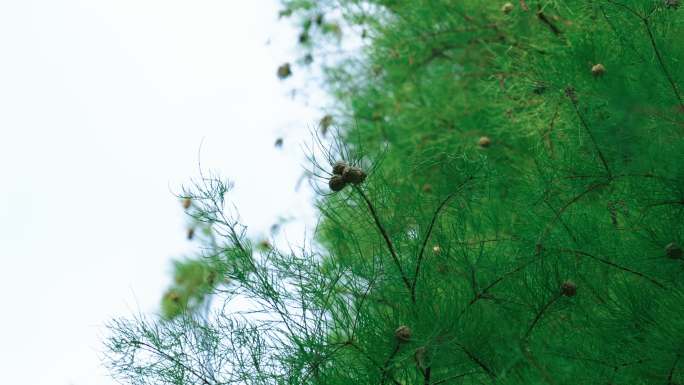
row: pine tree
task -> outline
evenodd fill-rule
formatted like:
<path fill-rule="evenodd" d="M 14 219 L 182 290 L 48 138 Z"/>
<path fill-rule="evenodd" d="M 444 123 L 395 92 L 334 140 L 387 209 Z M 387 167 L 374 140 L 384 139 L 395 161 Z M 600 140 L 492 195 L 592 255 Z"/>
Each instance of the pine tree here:
<path fill-rule="evenodd" d="M 337 98 L 310 150 L 312 183 L 321 194 L 316 204 L 322 217 L 313 241 L 295 250 L 257 244 L 245 236 L 243 225 L 224 209 L 230 185 L 217 178 L 202 179 L 182 195 L 192 198 L 194 217 L 212 236 L 207 253 L 178 267 L 197 279 L 180 279 L 178 306 L 161 321 L 142 317 L 112 321 L 108 363 L 118 377 L 135 384 L 494 384 L 681 384 L 684 380 L 684 282 L 684 102 L 682 98 L 684 45 L 680 42 L 684 17 L 677 0 L 520 1 L 513 3 L 467 0 L 285 0 L 282 14 L 300 21 L 305 39 L 299 39 L 305 56 L 315 58 L 346 31 L 358 31 L 365 48 L 343 60 L 324 63 L 327 90 Z M 236 297 L 250 299 L 252 312 L 240 313 L 225 307 L 213 314 L 195 311 L 211 294 L 227 303 Z"/>

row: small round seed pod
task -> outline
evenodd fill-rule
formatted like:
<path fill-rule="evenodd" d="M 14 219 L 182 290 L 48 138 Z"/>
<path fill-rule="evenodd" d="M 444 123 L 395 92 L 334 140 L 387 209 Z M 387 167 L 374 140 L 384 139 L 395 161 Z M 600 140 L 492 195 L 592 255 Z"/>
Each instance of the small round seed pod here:
<path fill-rule="evenodd" d="M 333 166 L 332 171 L 334 175 L 338 175 L 342 176 L 345 169 L 349 166 L 347 162 L 343 161 L 337 161 Z"/>
<path fill-rule="evenodd" d="M 212 271 L 208 273 L 206 277 L 206 283 L 210 285 L 213 285 L 216 281 L 217 277 L 217 273 L 214 271 Z"/>
<path fill-rule="evenodd" d="M 536 95 L 541 95 L 547 90 L 547 86 L 543 83 L 536 83 L 533 87 L 533 93 L 538 94 Z"/>
<path fill-rule="evenodd" d="M 491 144 L 491 139 L 487 136 L 481 136 L 478 141 L 478 145 L 482 148 L 486 148 L 490 146 Z"/>
<path fill-rule="evenodd" d="M 344 187 L 346 187 L 347 183 L 342 176 L 338 175 L 333 175 L 330 179 L 328 184 L 330 189 L 335 192 L 341 191 Z"/>
<path fill-rule="evenodd" d="M 173 291 L 169 291 L 166 295 L 167 298 L 175 303 L 178 303 L 180 300 L 180 296 L 177 292 L 172 290 Z"/>
<path fill-rule="evenodd" d="M 675 9 L 677 9 L 680 5 L 680 0 L 664 0 L 664 2 L 663 2 L 666 8 Z"/>
<path fill-rule="evenodd" d="M 355 184 L 359 184 L 363 182 L 366 178 L 366 174 L 361 168 L 355 167 L 348 167 L 344 169 L 342 176 L 345 182 Z"/>
<path fill-rule="evenodd" d="M 400 325 L 395 331 L 395 338 L 400 342 L 407 342 L 410 340 L 412 333 L 411 329 L 409 327 L 405 325 Z"/>
<path fill-rule="evenodd" d="M 262 239 L 258 244 L 258 248 L 262 250 L 267 251 L 271 250 L 273 247 L 271 243 L 266 239 Z"/>
<path fill-rule="evenodd" d="M 183 199 L 182 203 L 182 207 L 187 210 L 191 205 L 192 201 L 190 200 L 192 199 L 187 197 Z"/>
<path fill-rule="evenodd" d="M 672 259 L 681 259 L 684 254 L 684 253 L 681 247 L 677 243 L 673 242 L 672 242 L 665 246 L 665 252 L 668 257 Z"/>
<path fill-rule="evenodd" d="M 320 127 L 320 130 L 323 135 L 325 135 L 332 124 L 333 122 L 333 118 L 331 115 L 327 114 L 321 118 L 319 123 Z"/>
<path fill-rule="evenodd" d="M 414 358 L 418 367 L 422 369 L 426 369 L 428 366 L 427 359 L 428 361 L 428 355 L 427 348 L 424 346 L 420 346 L 422 347 L 417 348 L 414 355 Z"/>
<path fill-rule="evenodd" d="M 572 297 L 575 296 L 577 288 L 576 284 L 572 281 L 571 280 L 567 280 L 561 284 L 561 294 L 568 297 Z"/>
<path fill-rule="evenodd" d="M 440 255 L 441 253 L 441 249 L 439 245 L 434 245 L 432 249 L 434 254 L 436 255 Z"/>
<path fill-rule="evenodd" d="M 504 14 L 508 14 L 512 12 L 514 8 L 514 6 L 511 2 L 507 2 L 502 5 L 501 10 Z"/>
<path fill-rule="evenodd" d="M 292 74 L 291 68 L 289 63 L 285 63 L 278 67 L 277 71 L 277 75 L 280 79 L 284 79 L 288 77 Z"/>
<path fill-rule="evenodd" d="M 430 193 L 431 193 L 433 189 L 431 184 L 424 184 L 422 188 L 423 192 Z"/>
<path fill-rule="evenodd" d="M 606 70 L 604 65 L 600 63 L 599 63 L 592 66 L 591 71 L 592 75 L 596 77 L 598 77 L 602 76 L 605 72 Z"/>

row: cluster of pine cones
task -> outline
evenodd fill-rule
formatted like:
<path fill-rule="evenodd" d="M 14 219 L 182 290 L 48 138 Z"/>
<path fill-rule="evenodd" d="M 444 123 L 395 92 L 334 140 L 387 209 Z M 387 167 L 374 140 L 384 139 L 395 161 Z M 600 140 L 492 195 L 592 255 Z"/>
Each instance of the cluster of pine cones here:
<path fill-rule="evenodd" d="M 329 180 L 329 188 L 335 192 L 340 191 L 349 184 L 357 185 L 363 182 L 367 176 L 364 170 L 358 167 L 350 166 L 347 162 L 341 161 L 337 161 L 333 166 L 332 170 L 333 174 Z"/>

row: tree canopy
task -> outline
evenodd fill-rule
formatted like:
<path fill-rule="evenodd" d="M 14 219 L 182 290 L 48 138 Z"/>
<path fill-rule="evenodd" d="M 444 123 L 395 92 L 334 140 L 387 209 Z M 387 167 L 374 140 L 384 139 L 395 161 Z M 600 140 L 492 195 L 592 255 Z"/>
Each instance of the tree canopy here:
<path fill-rule="evenodd" d="M 282 15 L 300 23 L 301 68 L 313 64 L 347 34 L 360 39 L 362 48 L 338 60 L 323 61 L 324 86 L 336 101 L 322 118 L 309 150 L 311 184 L 321 193 L 316 202 L 321 218 L 312 240 L 302 245 L 287 247 L 251 241 L 226 204 L 231 185 L 218 177 L 204 177 L 183 192 L 189 214 L 205 229 L 202 253 L 178 264 L 175 284 L 163 299 L 163 320 L 146 317 L 112 320 L 107 362 L 116 377 L 133 384 L 571 384 L 681 384 L 684 380 L 684 253 L 684 103 L 681 89 L 684 79 L 683 13 L 677 0 L 525 1 L 504 3 L 476 0 L 284 0 Z M 248 311 L 234 311 L 230 304 L 241 298 L 251 304 Z M 210 297 L 220 301 L 217 311 L 199 311 Z"/>

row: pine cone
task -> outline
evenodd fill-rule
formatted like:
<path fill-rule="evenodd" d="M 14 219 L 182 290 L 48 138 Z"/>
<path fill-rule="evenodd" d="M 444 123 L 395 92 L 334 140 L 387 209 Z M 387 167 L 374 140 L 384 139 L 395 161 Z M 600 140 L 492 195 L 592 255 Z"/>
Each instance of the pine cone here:
<path fill-rule="evenodd" d="M 664 0 L 664 4 L 666 8 L 675 9 L 677 9 L 680 5 L 680 0 Z"/>
<path fill-rule="evenodd" d="M 289 63 L 285 63 L 278 67 L 277 74 L 277 75 L 280 79 L 284 79 L 288 77 L 292 74 L 291 68 Z"/>
<path fill-rule="evenodd" d="M 175 291 L 169 291 L 166 295 L 167 298 L 175 303 L 178 303 L 180 300 L 180 295 Z"/>
<path fill-rule="evenodd" d="M 185 198 L 182 202 L 182 207 L 187 210 L 191 205 L 192 202 L 190 198 Z"/>
<path fill-rule="evenodd" d="M 418 367 L 422 369 L 426 369 L 428 365 L 428 355 L 427 348 L 424 346 L 420 346 L 422 347 L 417 348 L 414 355 L 414 358 Z"/>
<path fill-rule="evenodd" d="M 400 325 L 395 331 L 395 335 L 396 339 L 400 342 L 408 342 L 410 339 L 412 334 L 411 330 L 408 326 L 404 325 Z"/>
<path fill-rule="evenodd" d="M 363 182 L 366 178 L 366 174 L 361 168 L 355 167 L 348 167 L 344 169 L 342 176 L 345 182 L 355 184 L 359 184 Z"/>
<path fill-rule="evenodd" d="M 345 187 L 346 187 L 347 183 L 342 176 L 338 175 L 334 175 L 330 178 L 329 183 L 329 187 L 332 191 L 336 192 L 340 191 Z"/>
<path fill-rule="evenodd" d="M 304 64 L 309 65 L 314 62 L 314 58 L 312 54 L 309 53 L 305 55 L 303 59 Z"/>
<path fill-rule="evenodd" d="M 602 76 L 605 72 L 606 70 L 603 64 L 599 63 L 592 66 L 591 71 L 592 75 L 593 75 L 596 77 Z"/>
<path fill-rule="evenodd" d="M 266 239 L 262 239 L 258 244 L 259 249 L 266 251 L 268 251 L 272 249 L 273 248 L 271 243 Z"/>
<path fill-rule="evenodd" d="M 508 14 L 513 11 L 514 7 L 514 6 L 512 3 L 508 2 L 502 5 L 501 10 L 504 14 Z"/>
<path fill-rule="evenodd" d="M 561 294 L 568 297 L 572 297 L 575 296 L 577 288 L 576 284 L 572 281 L 571 280 L 567 280 L 561 284 Z"/>
<path fill-rule="evenodd" d="M 324 136 L 326 134 L 333 121 L 333 117 L 331 115 L 327 114 L 321 118 L 319 123 L 321 132 Z"/>
<path fill-rule="evenodd" d="M 337 161 L 333 166 L 332 170 L 333 174 L 342 176 L 345 169 L 346 168 L 348 167 L 348 163 L 344 161 Z"/>
<path fill-rule="evenodd" d="M 682 249 L 677 243 L 673 242 L 672 242 L 665 246 L 665 252 L 668 257 L 674 259 L 681 259 L 684 254 L 683 250 Z"/>
<path fill-rule="evenodd" d="M 491 144 L 491 139 L 487 136 L 482 136 L 478 141 L 478 145 L 483 148 L 486 148 L 490 146 Z"/>

